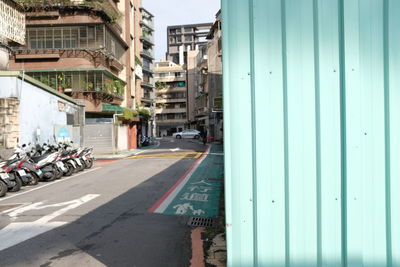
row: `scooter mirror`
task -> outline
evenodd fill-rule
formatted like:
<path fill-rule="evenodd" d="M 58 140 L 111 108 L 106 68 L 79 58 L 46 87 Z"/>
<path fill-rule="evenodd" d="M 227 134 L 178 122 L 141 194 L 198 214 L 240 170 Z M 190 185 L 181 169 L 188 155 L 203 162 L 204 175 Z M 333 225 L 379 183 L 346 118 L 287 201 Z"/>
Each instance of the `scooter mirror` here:
<path fill-rule="evenodd" d="M 23 143 L 22 148 L 26 147 L 26 144 L 24 144 Z"/>
<path fill-rule="evenodd" d="M 73 143 L 73 141 L 70 141 L 70 143 Z"/>

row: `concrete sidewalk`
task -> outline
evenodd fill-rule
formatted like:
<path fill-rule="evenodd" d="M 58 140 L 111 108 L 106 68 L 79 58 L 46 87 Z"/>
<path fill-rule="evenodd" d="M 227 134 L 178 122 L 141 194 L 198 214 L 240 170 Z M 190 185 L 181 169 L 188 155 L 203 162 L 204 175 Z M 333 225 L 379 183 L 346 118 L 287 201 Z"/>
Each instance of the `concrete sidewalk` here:
<path fill-rule="evenodd" d="M 95 160 L 116 160 L 125 158 L 136 155 L 150 149 L 158 147 L 160 144 L 160 142 L 159 141 L 155 141 L 154 144 L 144 147 L 127 151 L 120 152 L 113 154 L 94 154 Z"/>

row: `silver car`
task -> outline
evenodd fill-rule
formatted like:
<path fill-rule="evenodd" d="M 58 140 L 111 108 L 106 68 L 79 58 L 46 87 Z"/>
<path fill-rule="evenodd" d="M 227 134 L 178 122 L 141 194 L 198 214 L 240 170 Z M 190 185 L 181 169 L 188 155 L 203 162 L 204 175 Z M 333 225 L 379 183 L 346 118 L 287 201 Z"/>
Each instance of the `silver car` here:
<path fill-rule="evenodd" d="M 185 138 L 192 138 L 199 139 L 200 137 L 200 131 L 191 129 L 188 129 L 181 132 L 174 133 L 173 136 L 174 137 L 178 139 Z"/>

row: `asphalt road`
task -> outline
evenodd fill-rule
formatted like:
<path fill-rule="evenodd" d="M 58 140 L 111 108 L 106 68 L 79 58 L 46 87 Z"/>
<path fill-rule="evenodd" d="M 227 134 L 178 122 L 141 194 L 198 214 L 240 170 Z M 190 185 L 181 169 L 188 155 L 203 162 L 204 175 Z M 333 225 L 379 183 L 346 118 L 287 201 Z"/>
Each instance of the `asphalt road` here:
<path fill-rule="evenodd" d="M 7 194 L 6 198 L 0 199 L 0 266 L 136 266 L 140 267 L 175 266 L 189 266 L 191 255 L 191 229 L 187 224 L 188 217 L 182 217 L 150 213 L 146 211 L 166 193 L 194 162 L 195 158 L 140 158 L 98 162 L 93 168 L 72 177 L 67 177 L 53 183 L 44 183 L 31 187 L 24 187 L 21 192 Z M 187 152 L 201 152 L 205 149 L 203 145 L 190 140 L 181 140 L 163 139 L 158 148 L 148 150 L 144 154 Z"/>

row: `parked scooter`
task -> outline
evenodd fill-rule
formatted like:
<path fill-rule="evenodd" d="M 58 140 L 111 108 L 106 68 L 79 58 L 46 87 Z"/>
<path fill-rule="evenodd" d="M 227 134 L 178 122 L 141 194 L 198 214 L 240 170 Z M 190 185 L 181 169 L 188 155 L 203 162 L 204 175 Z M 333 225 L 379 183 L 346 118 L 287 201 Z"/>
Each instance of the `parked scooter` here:
<path fill-rule="evenodd" d="M 20 179 L 23 185 L 36 185 L 43 175 L 41 170 L 39 170 L 37 166 L 30 162 L 27 153 L 25 144 L 20 147 L 16 147 L 13 155 L 6 161 L 0 162 L 0 167 L 5 170 L 6 173 L 10 174 L 15 175 L 16 179 Z"/>
<path fill-rule="evenodd" d="M 15 192 L 19 191 L 22 186 L 22 182 L 20 178 L 17 178 L 14 174 L 10 173 L 6 173 L 4 170 L 0 170 L 0 178 L 7 186 L 7 190 L 10 192 Z"/>

